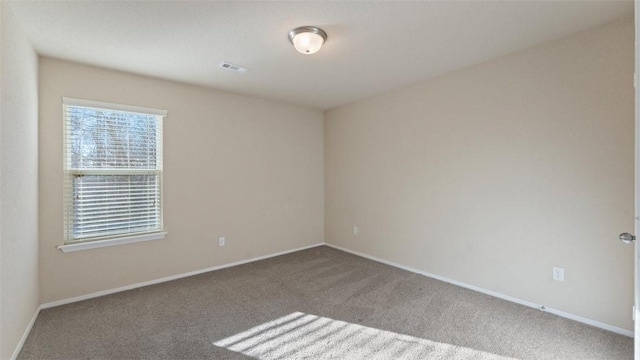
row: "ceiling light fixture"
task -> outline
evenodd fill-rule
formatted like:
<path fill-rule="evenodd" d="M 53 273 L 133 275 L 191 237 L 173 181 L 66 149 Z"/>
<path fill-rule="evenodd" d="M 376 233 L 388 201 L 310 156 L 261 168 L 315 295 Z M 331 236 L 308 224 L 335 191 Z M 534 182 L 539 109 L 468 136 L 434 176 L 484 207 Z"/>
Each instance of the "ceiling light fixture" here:
<path fill-rule="evenodd" d="M 302 26 L 289 31 L 288 37 L 291 42 L 297 51 L 303 54 L 313 54 L 319 51 L 321 47 L 327 38 L 326 32 L 319 28 L 310 26 Z"/>

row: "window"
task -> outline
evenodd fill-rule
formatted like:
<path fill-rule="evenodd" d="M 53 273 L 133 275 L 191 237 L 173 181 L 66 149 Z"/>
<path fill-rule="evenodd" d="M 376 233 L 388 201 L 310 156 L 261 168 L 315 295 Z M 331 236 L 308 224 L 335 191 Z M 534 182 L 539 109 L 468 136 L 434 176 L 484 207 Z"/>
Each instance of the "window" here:
<path fill-rule="evenodd" d="M 61 247 L 63 251 L 73 248 L 70 244 L 100 243 L 84 247 L 95 247 L 112 245 L 116 243 L 148 240 L 164 236 L 162 220 L 162 123 L 167 111 L 67 98 L 63 98 L 65 128 L 64 137 L 64 166 L 65 180 L 64 197 L 65 245 Z"/>

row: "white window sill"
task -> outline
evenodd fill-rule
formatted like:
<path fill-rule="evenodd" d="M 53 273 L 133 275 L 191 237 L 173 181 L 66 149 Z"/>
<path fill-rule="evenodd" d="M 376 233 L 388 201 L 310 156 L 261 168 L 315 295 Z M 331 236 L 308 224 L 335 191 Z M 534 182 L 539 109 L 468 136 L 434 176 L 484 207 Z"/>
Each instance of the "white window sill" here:
<path fill-rule="evenodd" d="M 154 233 L 144 234 L 141 235 L 124 237 L 79 243 L 63 245 L 56 247 L 65 253 L 104 247 L 126 244 L 160 239 L 164 238 L 167 232 L 158 232 Z"/>

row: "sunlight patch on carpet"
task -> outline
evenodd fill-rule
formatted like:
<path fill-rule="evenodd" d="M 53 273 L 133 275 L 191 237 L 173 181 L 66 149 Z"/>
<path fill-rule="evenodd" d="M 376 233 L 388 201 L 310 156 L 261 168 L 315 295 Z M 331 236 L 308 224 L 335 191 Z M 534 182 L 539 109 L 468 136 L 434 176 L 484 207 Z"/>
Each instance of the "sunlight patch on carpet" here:
<path fill-rule="evenodd" d="M 419 359 L 450 359 L 505 360 L 510 358 L 468 348 L 423 339 L 318 316 L 296 312 L 215 342 L 214 345 L 261 360 L 309 359 Z"/>

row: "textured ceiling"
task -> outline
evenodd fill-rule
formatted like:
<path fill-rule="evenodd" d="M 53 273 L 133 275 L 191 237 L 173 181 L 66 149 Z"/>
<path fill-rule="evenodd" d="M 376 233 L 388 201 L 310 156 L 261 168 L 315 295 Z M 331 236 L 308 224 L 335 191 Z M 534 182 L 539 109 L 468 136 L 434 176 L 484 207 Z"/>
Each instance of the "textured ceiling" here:
<path fill-rule="evenodd" d="M 239 1 L 217 2 L 179 2 L 11 1 L 10 6 L 40 54 L 150 76 L 174 80 L 321 109 L 329 109 L 493 58 L 575 32 L 633 15 L 633 1 L 401 1 L 253 2 Z M 287 31 L 302 24 L 322 27 L 329 34 L 325 46 L 315 55 L 297 54 L 287 39 Z M 243 74 L 217 68 L 223 60 L 246 67 L 251 70 Z"/>

